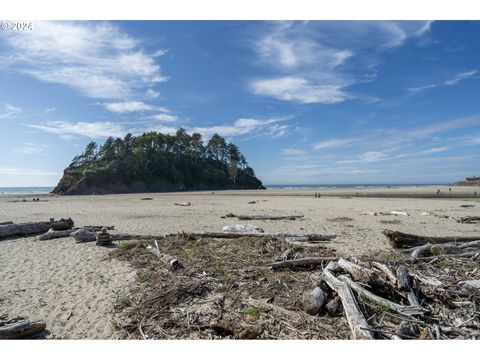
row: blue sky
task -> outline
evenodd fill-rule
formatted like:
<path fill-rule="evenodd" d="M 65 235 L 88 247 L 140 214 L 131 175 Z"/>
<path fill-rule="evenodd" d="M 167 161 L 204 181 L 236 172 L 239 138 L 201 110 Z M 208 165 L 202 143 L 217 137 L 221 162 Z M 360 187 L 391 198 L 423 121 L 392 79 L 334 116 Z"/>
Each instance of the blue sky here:
<path fill-rule="evenodd" d="M 480 173 L 480 71 L 480 22 L 364 21 L 259 22 L 255 21 L 150 21 L 56 22 L 33 22 L 33 31 L 0 31 L 0 186 L 52 186 L 57 183 L 65 166 L 92 140 L 102 143 L 106 137 L 149 131 L 174 132 L 180 127 L 203 133 L 206 139 L 216 132 L 237 144 L 264 184 L 440 183 L 450 182 Z"/>

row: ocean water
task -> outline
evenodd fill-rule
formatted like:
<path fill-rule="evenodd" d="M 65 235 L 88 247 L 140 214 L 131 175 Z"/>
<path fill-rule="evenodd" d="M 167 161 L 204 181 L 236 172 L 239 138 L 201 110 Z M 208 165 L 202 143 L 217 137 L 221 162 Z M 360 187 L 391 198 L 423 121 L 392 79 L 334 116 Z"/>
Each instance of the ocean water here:
<path fill-rule="evenodd" d="M 54 188 L 52 187 L 0 187 L 0 194 L 38 194 L 47 193 L 51 192 Z"/>
<path fill-rule="evenodd" d="M 405 187 L 428 186 L 443 186 L 448 184 L 443 184 L 435 183 L 437 184 L 430 183 L 428 184 L 329 184 L 307 185 L 263 185 L 268 189 L 276 189 L 291 190 L 314 189 L 332 189 L 339 188 L 337 189 L 354 188 L 360 189 L 379 188 L 401 188 Z"/>

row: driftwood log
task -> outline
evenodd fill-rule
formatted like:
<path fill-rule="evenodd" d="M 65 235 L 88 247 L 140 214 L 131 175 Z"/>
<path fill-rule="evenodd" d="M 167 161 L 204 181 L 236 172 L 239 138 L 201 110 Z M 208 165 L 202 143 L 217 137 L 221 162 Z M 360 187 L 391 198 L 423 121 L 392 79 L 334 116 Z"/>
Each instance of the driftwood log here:
<path fill-rule="evenodd" d="M 459 223 L 475 224 L 480 223 L 480 216 L 467 216 L 465 217 L 460 218 L 456 221 Z"/>
<path fill-rule="evenodd" d="M 338 294 L 342 302 L 343 308 L 346 315 L 347 321 L 352 332 L 354 339 L 373 339 L 373 333 L 368 330 L 368 324 L 363 314 L 359 308 L 351 287 L 347 282 L 337 279 L 333 273 L 327 269 L 323 270 L 324 279 L 330 288 Z"/>
<path fill-rule="evenodd" d="M 239 216 L 235 216 L 240 220 L 294 220 L 299 219 L 304 217 L 304 215 L 284 215 L 280 216 L 272 215 L 237 215 Z"/>
<path fill-rule="evenodd" d="M 410 305 L 415 306 L 419 306 L 419 302 L 417 297 L 412 286 L 412 280 L 407 268 L 403 265 L 400 265 L 397 269 L 397 282 L 399 290 L 406 293 L 408 301 L 409 301 Z"/>
<path fill-rule="evenodd" d="M 434 244 L 438 244 L 460 242 L 469 242 L 477 240 L 480 240 L 480 235 L 476 236 L 459 236 L 437 237 L 423 236 L 411 234 L 395 231 L 385 229 L 382 233 L 387 237 L 391 244 L 395 248 L 405 248 L 418 246 L 423 245 L 429 243 Z"/>
<path fill-rule="evenodd" d="M 38 236 L 34 239 L 42 241 L 47 240 L 58 238 L 69 237 L 71 233 L 72 233 L 76 230 L 72 229 L 66 230 L 55 230 L 51 228 L 45 233 Z"/>
<path fill-rule="evenodd" d="M 308 258 L 303 258 L 292 260 L 287 260 L 283 261 L 275 262 L 269 265 L 273 270 L 280 270 L 300 268 L 309 268 L 321 266 L 325 265 L 326 263 L 338 260 L 338 258 L 332 257 L 306 257 Z"/>
<path fill-rule="evenodd" d="M 14 222 L 12 221 L 6 221 L 4 222 L 0 222 L 0 225 L 7 225 L 14 224 Z"/>
<path fill-rule="evenodd" d="M 436 244 L 428 243 L 417 247 L 412 249 L 411 256 L 412 258 L 417 259 L 429 254 L 446 255 L 444 254 L 463 255 L 471 255 L 471 253 L 465 253 L 461 254 L 463 250 L 476 248 L 480 248 L 480 239 L 475 241 L 460 243 L 455 242 L 451 243 L 446 243 Z"/>
<path fill-rule="evenodd" d="M 364 287 L 350 279 L 349 277 L 341 275 L 339 279 L 348 284 L 353 290 L 367 299 L 379 305 L 384 306 L 391 310 L 395 311 L 401 314 L 409 316 L 414 315 L 421 315 L 426 314 L 427 310 L 419 306 L 410 306 L 399 304 L 374 294 L 364 288 Z"/>
<path fill-rule="evenodd" d="M 0 327 L 0 339 L 20 339 L 28 337 L 45 331 L 46 327 L 46 322 L 35 322 L 23 321 L 18 323 L 4 327 Z"/>
<path fill-rule="evenodd" d="M 395 275 L 393 273 L 385 264 L 378 262 L 373 261 L 371 265 L 380 271 L 381 271 L 392 285 L 396 285 L 397 283 L 397 279 Z"/>
<path fill-rule="evenodd" d="M 0 239 L 5 239 L 13 237 L 18 237 L 42 234 L 46 232 L 50 229 L 57 230 L 67 230 L 72 228 L 74 224 L 73 220 L 71 218 L 65 219 L 56 220 L 56 221 L 52 219 L 51 221 L 14 224 L 0 225 Z"/>
<path fill-rule="evenodd" d="M 343 270 L 351 275 L 354 280 L 362 283 L 367 284 L 374 286 L 382 283 L 382 282 L 377 273 L 370 269 L 360 266 L 349 261 L 344 259 L 339 259 L 338 264 Z"/>

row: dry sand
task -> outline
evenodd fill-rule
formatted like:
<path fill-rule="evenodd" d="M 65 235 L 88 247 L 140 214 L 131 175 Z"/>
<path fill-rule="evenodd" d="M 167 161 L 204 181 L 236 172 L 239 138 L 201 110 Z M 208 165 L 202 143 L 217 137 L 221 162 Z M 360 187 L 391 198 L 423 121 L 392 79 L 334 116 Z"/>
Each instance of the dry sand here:
<path fill-rule="evenodd" d="M 23 198 L 31 200 L 32 196 L 16 195 L 0 195 L 0 221 L 26 222 L 31 221 L 43 221 L 51 217 L 72 217 L 76 226 L 91 225 L 114 225 L 118 231 L 141 234 L 154 234 L 187 231 L 221 231 L 223 226 L 241 223 L 256 225 L 271 233 L 296 233 L 335 232 L 339 236 L 328 244 L 341 255 L 352 256 L 391 251 L 390 246 L 381 232 L 385 228 L 407 232 L 429 235 L 473 235 L 479 233 L 479 224 L 459 224 L 455 220 L 421 214 L 427 212 L 455 217 L 480 214 L 480 198 L 440 198 L 416 199 L 391 197 L 404 194 L 429 195 L 436 192 L 437 186 L 395 189 L 341 189 L 330 189 L 239 191 L 90 196 L 63 196 L 40 195 L 41 202 L 22 202 Z M 89 244 L 76 244 L 70 239 L 59 239 L 35 243 L 32 238 L 0 241 L 0 313 L 46 320 L 53 338 L 114 338 L 118 335 L 111 324 L 111 313 L 116 294 L 120 291 L 126 291 L 136 273 L 126 263 L 113 260 L 102 261 L 110 250 Z M 234 218 L 220 218 L 228 213 L 240 215 L 259 214 L 304 214 L 304 218 L 299 220 L 263 221 L 239 221 Z M 452 187 L 452 192 L 443 187 L 440 191 L 451 196 L 473 194 L 479 188 Z M 389 212 L 393 210 L 409 212 L 410 216 L 383 216 L 363 215 L 364 212 Z M 384 198 L 355 197 L 357 192 L 384 193 Z M 185 207 L 173 205 L 182 202 L 191 202 L 191 206 Z M 314 192 L 321 192 L 322 198 L 314 198 Z M 476 207 L 463 208 L 464 204 L 472 204 Z M 148 196 L 153 200 L 140 200 Z"/>

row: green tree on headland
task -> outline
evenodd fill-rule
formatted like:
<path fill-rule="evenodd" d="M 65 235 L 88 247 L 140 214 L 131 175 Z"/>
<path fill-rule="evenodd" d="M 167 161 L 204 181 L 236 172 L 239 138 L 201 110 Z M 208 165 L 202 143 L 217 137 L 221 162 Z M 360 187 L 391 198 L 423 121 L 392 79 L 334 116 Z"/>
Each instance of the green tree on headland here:
<path fill-rule="evenodd" d="M 94 142 L 89 143 L 82 154 L 75 157 L 65 171 L 64 176 L 54 191 L 58 193 L 88 193 L 90 188 L 98 191 L 115 192 L 116 188 L 122 187 L 122 192 L 137 191 L 154 191 L 249 188 L 250 189 L 263 188 L 261 181 L 256 178 L 253 169 L 249 167 L 246 159 L 235 144 L 226 142 L 224 138 L 215 133 L 205 146 L 200 133 L 189 134 L 182 128 L 173 135 L 151 132 L 138 136 L 128 134 L 122 139 L 109 137 L 100 147 Z"/>

